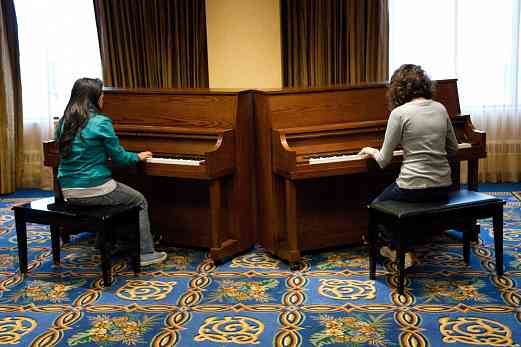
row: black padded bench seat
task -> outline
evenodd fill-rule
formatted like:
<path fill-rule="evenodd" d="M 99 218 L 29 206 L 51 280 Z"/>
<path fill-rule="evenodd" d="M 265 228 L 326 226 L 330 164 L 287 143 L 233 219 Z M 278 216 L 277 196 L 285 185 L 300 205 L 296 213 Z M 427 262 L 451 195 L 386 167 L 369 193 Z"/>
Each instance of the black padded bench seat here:
<path fill-rule="evenodd" d="M 140 272 L 139 211 L 139 207 L 126 208 L 101 206 L 85 207 L 74 207 L 62 202 L 56 202 L 52 197 L 37 200 L 13 207 L 15 219 L 20 270 L 22 274 L 28 273 L 27 254 L 27 238 L 26 223 L 36 223 L 50 226 L 53 261 L 57 266 L 60 262 L 60 229 L 91 231 L 99 234 L 101 250 L 101 262 L 104 285 L 109 287 L 111 283 L 111 258 L 112 232 L 118 224 L 122 224 L 132 226 L 136 231 L 128 231 L 135 235 L 132 266 L 135 272 Z"/>
<path fill-rule="evenodd" d="M 378 225 L 382 226 L 391 232 L 396 243 L 398 274 L 399 293 L 403 295 L 404 287 L 404 264 L 405 252 L 412 235 L 422 231 L 422 227 L 435 226 L 441 230 L 446 229 L 455 229 L 463 232 L 463 250 L 464 260 L 468 264 L 470 252 L 470 243 L 476 219 L 493 218 L 494 241 L 496 264 L 496 271 L 498 276 L 503 276 L 503 209 L 504 201 L 494 196 L 467 190 L 459 190 L 449 194 L 448 201 L 432 203 L 415 203 L 389 200 L 372 203 L 369 207 L 369 236 L 370 278 L 375 280 L 377 248 Z"/>

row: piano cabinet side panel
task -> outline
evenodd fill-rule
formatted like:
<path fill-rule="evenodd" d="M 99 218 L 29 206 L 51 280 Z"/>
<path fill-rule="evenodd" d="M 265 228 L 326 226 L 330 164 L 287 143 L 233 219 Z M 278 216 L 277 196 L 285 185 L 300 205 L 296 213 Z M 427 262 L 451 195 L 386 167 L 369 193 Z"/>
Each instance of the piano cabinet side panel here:
<path fill-rule="evenodd" d="M 271 120 L 271 115 L 268 108 L 270 95 L 255 94 L 255 112 L 256 152 L 255 156 L 256 160 L 255 164 L 256 172 L 256 193 L 257 199 L 258 241 L 269 252 L 275 253 L 277 246 L 277 236 L 282 227 L 280 215 L 283 211 L 281 208 L 281 197 L 283 197 L 283 188 L 277 188 L 277 178 L 272 171 L 272 156 L 271 135 L 272 131 Z"/>
<path fill-rule="evenodd" d="M 255 185 L 256 176 L 255 163 L 256 159 L 255 154 L 255 140 L 253 98 L 253 93 L 240 94 L 238 98 L 235 125 L 235 170 L 231 189 L 233 189 L 232 214 L 232 223 L 230 226 L 231 237 L 239 241 L 239 247 L 241 251 L 245 250 L 253 246 L 257 239 L 257 218 L 256 211 L 257 207 Z"/>

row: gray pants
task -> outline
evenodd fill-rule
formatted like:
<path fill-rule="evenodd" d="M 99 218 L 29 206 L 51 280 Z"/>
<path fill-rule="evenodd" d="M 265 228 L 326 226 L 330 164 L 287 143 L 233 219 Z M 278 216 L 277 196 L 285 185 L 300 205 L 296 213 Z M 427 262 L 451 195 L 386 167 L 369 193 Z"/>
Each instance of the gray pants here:
<path fill-rule="evenodd" d="M 131 207 L 138 206 L 140 207 L 139 219 L 140 239 L 140 246 L 141 254 L 146 254 L 155 252 L 153 238 L 150 229 L 150 224 L 148 210 L 148 205 L 146 199 L 143 194 L 124 184 L 118 182 L 115 190 L 107 194 L 99 196 L 83 198 L 69 198 L 68 201 L 71 205 L 86 206 L 96 205 L 103 206 L 127 206 Z"/>

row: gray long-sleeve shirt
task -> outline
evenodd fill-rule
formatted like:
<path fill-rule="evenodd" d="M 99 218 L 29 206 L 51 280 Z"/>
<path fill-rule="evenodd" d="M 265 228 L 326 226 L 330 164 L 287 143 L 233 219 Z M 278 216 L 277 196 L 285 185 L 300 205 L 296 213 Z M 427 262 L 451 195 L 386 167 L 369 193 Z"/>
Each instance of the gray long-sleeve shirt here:
<path fill-rule="evenodd" d="M 448 114 L 444 106 L 440 103 L 432 100 L 422 99 L 416 99 L 394 109 L 391 113 L 388 122 L 382 147 L 376 154 L 375 158 L 381 168 L 387 167 L 393 156 L 393 150 L 401 144 L 403 151 L 403 160 L 399 176 L 396 181 L 398 187 L 406 189 L 415 189 L 447 186 L 451 185 L 451 172 L 447 157 L 455 155 L 458 149 L 458 143 Z"/>

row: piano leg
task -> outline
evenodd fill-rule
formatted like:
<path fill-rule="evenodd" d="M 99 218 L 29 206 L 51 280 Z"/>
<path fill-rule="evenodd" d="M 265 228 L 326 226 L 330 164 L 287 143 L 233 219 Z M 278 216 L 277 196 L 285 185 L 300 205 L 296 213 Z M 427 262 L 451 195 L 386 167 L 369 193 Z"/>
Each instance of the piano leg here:
<path fill-rule="evenodd" d="M 455 190 L 459 190 L 460 188 L 460 179 L 461 175 L 460 170 L 460 161 L 456 160 L 452 160 L 448 162 L 451 168 L 451 173 L 452 185 L 451 189 Z"/>
<path fill-rule="evenodd" d="M 285 222 L 286 230 L 288 237 L 288 245 L 287 260 L 289 261 L 291 270 L 296 270 L 300 268 L 300 254 L 298 238 L 297 222 L 297 218 L 296 214 L 297 210 L 296 201 L 296 190 L 295 183 L 291 180 L 285 178 Z"/>
<path fill-rule="evenodd" d="M 224 231 L 221 226 L 221 219 L 223 214 L 222 207 L 222 181 L 219 179 L 210 180 L 209 188 L 210 210 L 210 226 L 211 230 L 210 235 L 211 238 L 210 257 L 216 265 L 222 263 L 224 259 L 237 254 L 240 252 L 240 246 L 236 237 L 232 236 L 230 237 L 224 233 Z"/>
<path fill-rule="evenodd" d="M 470 159 L 472 160 L 468 160 L 468 189 L 473 191 L 477 191 L 478 189 L 478 159 Z"/>
<path fill-rule="evenodd" d="M 219 261 L 222 259 L 214 259 L 219 258 L 213 254 L 221 248 L 221 207 L 221 183 L 219 179 L 215 179 L 210 181 L 209 191 L 210 199 L 210 212 L 211 234 L 211 256 L 214 261 Z"/>

